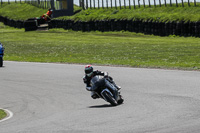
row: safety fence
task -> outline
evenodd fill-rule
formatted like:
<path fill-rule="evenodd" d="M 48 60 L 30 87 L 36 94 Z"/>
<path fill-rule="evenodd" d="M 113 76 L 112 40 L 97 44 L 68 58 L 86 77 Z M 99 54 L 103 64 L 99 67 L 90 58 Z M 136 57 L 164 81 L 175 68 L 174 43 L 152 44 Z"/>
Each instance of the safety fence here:
<path fill-rule="evenodd" d="M 26 0 L 25 3 L 31 4 L 40 8 L 45 8 L 43 9 L 51 8 L 51 0 Z"/>
<path fill-rule="evenodd" d="M 74 4 L 79 6 L 83 8 L 83 9 L 96 8 L 116 8 L 120 9 L 125 8 L 140 8 L 141 6 L 145 7 L 160 6 L 177 6 L 177 7 L 181 6 L 183 7 L 187 5 L 188 6 L 200 6 L 200 0 L 73 0 Z M 6 3 L 10 4 L 11 2 L 20 3 L 28 3 L 34 5 L 38 7 L 45 8 L 51 8 L 51 0 L 0 0 L 0 3 L 1 5 Z M 55 4 L 55 8 L 61 8 L 58 6 L 62 6 L 60 3 L 61 0 L 55 0 L 54 3 Z"/>
<path fill-rule="evenodd" d="M 165 36 L 173 35 L 184 36 L 191 36 L 200 37 L 200 22 L 183 22 L 185 21 L 177 22 L 174 21 L 170 22 L 164 22 L 144 21 L 138 20 L 134 21 L 130 20 L 121 20 L 115 21 L 117 20 L 99 21 L 95 21 L 85 22 L 79 21 L 75 22 L 70 20 L 52 20 L 49 24 L 49 28 L 62 28 L 68 30 L 81 31 L 85 32 L 94 31 L 103 31 L 101 32 L 110 31 L 127 31 L 152 35 Z M 24 28 L 24 22 L 22 21 L 17 21 L 9 19 L 5 17 L 0 16 L 0 22 L 2 22 L 7 25 L 17 28 Z"/>
<path fill-rule="evenodd" d="M 158 6 L 174 6 L 178 7 L 181 6 L 183 7 L 187 5 L 188 6 L 198 6 L 198 5 L 200 1 L 198 0 L 79 0 L 79 6 L 83 8 L 83 9 L 94 8 L 121 8 L 119 9 L 126 8 L 136 8 L 136 7 L 140 8 L 141 6 L 145 7 Z"/>

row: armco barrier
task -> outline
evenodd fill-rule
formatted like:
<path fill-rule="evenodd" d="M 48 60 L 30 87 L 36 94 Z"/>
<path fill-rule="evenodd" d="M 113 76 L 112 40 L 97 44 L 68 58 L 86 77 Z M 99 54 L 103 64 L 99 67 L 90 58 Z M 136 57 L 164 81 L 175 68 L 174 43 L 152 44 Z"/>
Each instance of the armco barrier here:
<path fill-rule="evenodd" d="M 51 22 L 49 22 L 49 28 L 62 28 L 67 30 L 71 29 L 75 31 L 81 31 L 85 32 L 94 31 L 103 31 L 101 32 L 108 31 L 127 31 L 139 33 L 150 34 L 161 36 L 167 36 L 172 35 L 185 36 L 185 37 L 189 36 L 200 37 L 200 22 L 186 22 L 182 21 L 178 22 L 173 21 L 171 22 L 163 22 L 151 21 L 133 20 L 135 21 L 129 20 L 100 20 L 85 22 L 81 21 L 63 20 L 51 20 Z M 17 21 L 9 19 L 5 17 L 0 16 L 0 21 L 7 25 L 17 28 L 24 28 L 24 21 Z"/>

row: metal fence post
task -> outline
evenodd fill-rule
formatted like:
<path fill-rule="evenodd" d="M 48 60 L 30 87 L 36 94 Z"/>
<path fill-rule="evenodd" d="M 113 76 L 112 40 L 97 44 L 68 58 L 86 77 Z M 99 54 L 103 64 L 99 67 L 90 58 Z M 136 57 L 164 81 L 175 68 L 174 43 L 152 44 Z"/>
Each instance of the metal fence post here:
<path fill-rule="evenodd" d="M 126 8 L 126 0 L 124 0 L 124 8 Z"/>
<path fill-rule="evenodd" d="M 108 0 L 106 0 L 106 3 L 108 9 Z"/>
<path fill-rule="evenodd" d="M 150 0 L 148 0 L 149 2 L 149 7 L 151 7 L 151 5 Z"/>
<path fill-rule="evenodd" d="M 161 0 L 159 0 L 159 4 L 161 8 Z"/>
<path fill-rule="evenodd" d="M 190 1 L 188 0 L 188 6 L 190 6 Z"/>
<path fill-rule="evenodd" d="M 121 10 L 121 0 L 119 0 L 120 8 Z"/>
<path fill-rule="evenodd" d="M 138 0 L 138 6 L 140 9 L 140 0 Z"/>
<path fill-rule="evenodd" d="M 184 7 L 184 3 L 183 0 L 182 1 L 182 7 Z"/>

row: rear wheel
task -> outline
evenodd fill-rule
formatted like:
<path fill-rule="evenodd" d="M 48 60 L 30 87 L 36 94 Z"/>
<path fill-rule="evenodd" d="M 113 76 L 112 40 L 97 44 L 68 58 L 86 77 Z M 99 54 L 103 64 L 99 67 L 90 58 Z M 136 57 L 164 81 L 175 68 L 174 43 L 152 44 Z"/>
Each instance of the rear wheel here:
<path fill-rule="evenodd" d="M 118 104 L 116 100 L 107 92 L 105 92 L 107 91 L 103 92 L 103 94 L 102 94 L 111 105 L 116 106 Z"/>
<path fill-rule="evenodd" d="M 3 65 L 3 57 L 0 57 L 0 67 L 4 66 Z"/>

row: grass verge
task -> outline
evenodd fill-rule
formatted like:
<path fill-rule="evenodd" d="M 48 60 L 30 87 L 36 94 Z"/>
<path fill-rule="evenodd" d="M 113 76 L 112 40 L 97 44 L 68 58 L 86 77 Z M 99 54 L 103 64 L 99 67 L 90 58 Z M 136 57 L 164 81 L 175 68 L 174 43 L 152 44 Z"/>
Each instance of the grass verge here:
<path fill-rule="evenodd" d="M 99 8 L 93 9 L 83 10 L 80 12 L 72 16 L 67 16 L 56 18 L 59 19 L 68 19 L 76 21 L 83 21 L 108 20 L 112 20 L 110 19 L 119 20 L 141 20 L 145 21 L 149 20 L 161 22 L 174 21 L 200 21 L 200 11 L 199 4 L 198 2 L 196 8 L 192 3 L 190 7 L 185 2 L 185 6 L 183 7 L 182 8 L 180 4 L 178 8 L 174 3 L 173 6 L 168 5 L 165 7 L 164 5 L 155 7 L 153 6 L 149 7 L 145 7 L 145 9 L 142 5 L 139 9 L 137 5 L 135 10 L 133 6 L 131 9 L 122 7 L 122 9 L 118 8 L 107 8 L 101 9 L 103 8 L 97 9 Z M 47 9 L 38 8 L 29 4 L 21 3 L 23 4 L 11 2 L 13 3 L 9 4 L 3 4 L 0 8 L 0 15 L 2 16 L 6 16 L 12 19 L 17 20 L 25 20 L 29 18 L 38 17 L 42 15 L 47 12 Z M 81 8 L 74 5 L 74 12 L 75 12 L 81 9 Z"/>
<path fill-rule="evenodd" d="M 0 109 L 0 120 L 6 117 L 8 115 L 3 111 L 5 110 Z"/>
<path fill-rule="evenodd" d="M 161 37 L 150 35 L 139 34 L 128 32 L 77 32 L 60 29 L 53 29 L 49 31 L 45 32 L 37 31 L 28 32 L 24 32 L 24 29 L 15 29 L 4 25 L 0 22 L 0 40 L 4 45 L 5 49 L 5 53 L 4 60 L 18 61 L 39 62 L 50 62 L 71 63 L 92 64 L 115 65 L 121 65 L 135 67 L 165 68 L 170 68 L 193 70 L 200 70 L 200 39 L 192 37 L 179 37 L 177 36 Z"/>
<path fill-rule="evenodd" d="M 119 20 L 141 20 L 146 21 L 148 20 L 161 22 L 174 21 L 183 21 L 188 22 L 186 21 L 191 21 L 195 22 L 196 21 L 200 21 L 200 10 L 199 6 L 196 7 L 192 6 L 188 7 L 186 3 L 185 6 L 186 7 L 181 7 L 181 5 L 179 5 L 179 7 L 174 6 L 176 5 L 170 6 L 168 4 L 166 8 L 163 4 L 162 7 L 157 6 L 157 7 L 151 6 L 153 7 L 142 7 L 134 9 L 134 7 L 131 7 L 131 9 L 122 7 L 124 8 L 121 9 L 117 8 L 107 8 L 101 9 L 103 8 L 97 9 L 98 8 L 94 9 L 83 10 L 79 13 L 72 16 L 66 16 L 58 18 L 59 19 L 69 19 L 77 21 L 87 21 L 106 20 L 112 20 L 110 19 Z"/>

